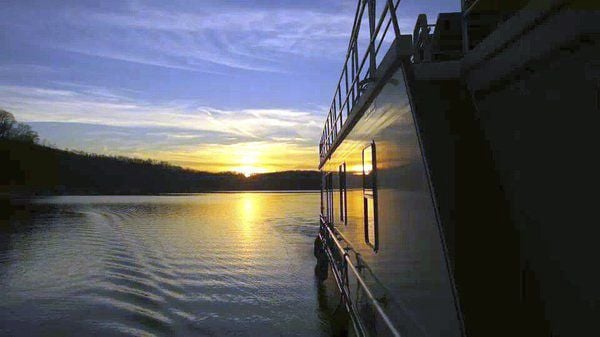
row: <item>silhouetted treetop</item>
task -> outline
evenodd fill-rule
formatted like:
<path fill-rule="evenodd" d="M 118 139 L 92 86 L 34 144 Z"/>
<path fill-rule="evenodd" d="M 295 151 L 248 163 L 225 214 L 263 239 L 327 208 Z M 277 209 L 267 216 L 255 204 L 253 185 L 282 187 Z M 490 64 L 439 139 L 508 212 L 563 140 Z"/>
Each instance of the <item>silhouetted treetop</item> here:
<path fill-rule="evenodd" d="M 39 141 L 39 137 L 37 133 L 30 126 L 26 124 L 17 122 L 13 114 L 9 112 L 4 110 L 0 110 L 0 139 L 8 139 L 23 142 L 36 143 Z"/>

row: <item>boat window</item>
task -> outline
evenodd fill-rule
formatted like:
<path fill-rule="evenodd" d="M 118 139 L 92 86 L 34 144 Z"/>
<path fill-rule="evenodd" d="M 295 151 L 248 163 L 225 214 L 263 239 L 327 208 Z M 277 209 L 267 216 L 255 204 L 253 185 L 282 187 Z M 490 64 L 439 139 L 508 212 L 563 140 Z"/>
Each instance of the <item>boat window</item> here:
<path fill-rule="evenodd" d="M 322 173 L 321 182 L 321 215 L 325 217 L 326 213 L 325 214 L 326 208 L 326 199 L 325 201 L 326 195 L 326 175 Z"/>
<path fill-rule="evenodd" d="M 326 191 L 327 197 L 326 195 L 327 203 L 327 219 L 329 223 L 333 224 L 334 223 L 334 219 L 333 194 L 333 180 L 332 173 L 328 173 L 326 176 Z"/>
<path fill-rule="evenodd" d="M 378 221 L 377 209 L 376 162 L 376 150 L 375 143 L 373 142 L 362 151 L 363 186 L 364 219 L 365 239 L 366 243 L 370 245 L 376 252 L 378 248 Z"/>
<path fill-rule="evenodd" d="M 347 199 L 346 176 L 346 165 L 344 162 L 339 168 L 339 190 L 340 194 L 339 198 L 340 202 L 340 220 L 347 226 Z"/>

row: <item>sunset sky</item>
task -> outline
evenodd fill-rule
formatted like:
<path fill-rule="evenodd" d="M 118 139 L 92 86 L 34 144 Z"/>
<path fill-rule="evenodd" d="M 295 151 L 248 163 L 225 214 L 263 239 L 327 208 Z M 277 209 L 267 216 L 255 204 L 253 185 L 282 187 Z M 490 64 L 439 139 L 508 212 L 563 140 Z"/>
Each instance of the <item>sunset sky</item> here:
<path fill-rule="evenodd" d="M 318 140 L 341 68 L 353 20 L 355 0 L 227 1 L 36 1 L 3 1 L 0 15 L 0 108 L 13 112 L 16 118 L 33 126 L 43 139 L 61 148 L 165 160 L 177 165 L 211 171 L 245 171 L 260 172 L 293 169 L 316 169 Z M 402 32 L 410 35 L 418 13 L 425 12 L 433 19 L 435 13 L 459 10 L 459 0 L 402 1 L 399 12 Z"/>

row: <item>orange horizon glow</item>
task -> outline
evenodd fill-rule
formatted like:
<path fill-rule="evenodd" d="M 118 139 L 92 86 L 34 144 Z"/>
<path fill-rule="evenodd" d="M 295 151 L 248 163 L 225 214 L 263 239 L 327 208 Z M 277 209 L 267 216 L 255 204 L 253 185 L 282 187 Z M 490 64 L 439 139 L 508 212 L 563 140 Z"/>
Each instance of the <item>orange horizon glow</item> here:
<path fill-rule="evenodd" d="M 247 177 L 257 174 L 295 170 L 317 170 L 318 162 L 317 147 L 288 143 L 256 142 L 223 145 L 213 144 L 198 147 L 182 148 L 175 151 L 160 151 L 149 153 L 136 153 L 135 156 L 141 158 L 149 158 L 166 162 L 186 168 L 213 173 L 224 172 L 233 172 L 242 174 Z"/>
<path fill-rule="evenodd" d="M 265 169 L 260 167 L 248 166 L 242 166 L 237 168 L 236 168 L 232 171 L 234 172 L 243 174 L 247 178 L 252 176 L 256 174 L 265 173 L 269 172 Z"/>

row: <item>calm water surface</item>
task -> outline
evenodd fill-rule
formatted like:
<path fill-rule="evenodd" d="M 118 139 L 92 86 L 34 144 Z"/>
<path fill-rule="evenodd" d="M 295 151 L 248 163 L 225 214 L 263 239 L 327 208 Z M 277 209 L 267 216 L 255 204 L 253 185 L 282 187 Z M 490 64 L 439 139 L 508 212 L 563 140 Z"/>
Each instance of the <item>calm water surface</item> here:
<path fill-rule="evenodd" d="M 328 324 L 318 306 L 318 288 L 313 275 L 312 243 L 318 227 L 319 196 L 315 193 L 215 193 L 210 194 L 171 196 L 85 196 L 53 197 L 34 200 L 22 210 L 11 215 L 0 230 L 0 335 L 15 336 L 172 336 L 275 336 L 286 335 L 310 336 L 329 335 Z"/>

